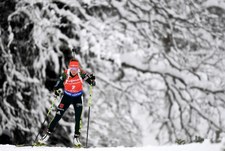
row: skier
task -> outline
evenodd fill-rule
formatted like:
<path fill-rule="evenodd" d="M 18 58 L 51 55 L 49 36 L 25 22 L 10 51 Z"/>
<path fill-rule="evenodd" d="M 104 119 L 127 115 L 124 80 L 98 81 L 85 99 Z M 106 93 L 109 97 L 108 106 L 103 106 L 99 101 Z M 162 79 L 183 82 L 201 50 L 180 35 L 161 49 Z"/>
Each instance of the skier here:
<path fill-rule="evenodd" d="M 75 125 L 74 142 L 74 146 L 77 147 L 81 147 L 82 145 L 79 139 L 80 134 L 81 122 L 81 117 L 83 105 L 82 104 L 82 98 L 83 90 L 82 85 L 83 81 L 85 81 L 89 84 L 93 86 L 95 86 L 95 76 L 92 74 L 88 73 L 81 69 L 78 60 L 74 59 L 71 59 L 69 63 L 69 67 L 68 69 L 64 71 L 60 78 L 57 82 L 54 88 L 55 96 L 59 96 L 63 89 L 63 96 L 59 105 L 58 106 L 55 117 L 54 118 L 49 125 L 46 133 L 38 142 L 39 145 L 46 145 L 48 140 L 50 136 L 53 132 L 53 130 L 58 123 L 59 121 L 62 117 L 64 113 L 69 107 L 72 103 L 74 108 L 75 114 Z"/>

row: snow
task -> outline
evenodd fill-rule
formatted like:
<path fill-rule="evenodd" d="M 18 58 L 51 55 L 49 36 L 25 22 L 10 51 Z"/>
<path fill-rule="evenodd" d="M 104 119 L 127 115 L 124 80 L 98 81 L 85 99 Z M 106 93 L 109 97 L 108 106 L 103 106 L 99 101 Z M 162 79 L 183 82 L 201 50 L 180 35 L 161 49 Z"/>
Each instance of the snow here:
<path fill-rule="evenodd" d="M 209 0 L 207 1 L 203 4 L 207 7 L 212 6 L 216 6 L 220 7 L 225 8 L 225 5 L 224 1 L 220 0 L 215 0 L 217 1 L 213 0 Z"/>
<path fill-rule="evenodd" d="M 40 125 L 34 120 L 43 121 L 45 116 L 45 109 L 50 107 L 51 103 L 48 95 L 48 91 L 42 84 L 41 80 L 45 81 L 46 75 L 46 62 L 52 63 L 55 73 L 59 72 L 61 66 L 65 67 L 65 64 L 59 65 L 60 61 L 64 63 L 64 60 L 58 60 L 64 55 L 60 51 L 61 44 L 60 39 L 67 41 L 69 47 L 77 46 L 80 42 L 82 52 L 80 58 L 83 65 L 91 72 L 95 72 L 97 79 L 97 86 L 94 90 L 93 103 L 93 110 L 90 134 L 90 142 L 94 144 L 103 145 L 98 142 L 105 142 L 110 146 L 115 145 L 110 142 L 120 142 L 117 144 L 130 145 L 154 145 L 159 143 L 163 144 L 169 141 L 174 142 L 175 138 L 184 138 L 186 134 L 184 130 L 180 129 L 182 123 L 185 129 L 192 135 L 199 135 L 205 138 L 214 138 L 210 135 L 216 131 L 212 123 L 216 123 L 220 129 L 224 129 L 224 120 L 223 96 L 221 96 L 221 101 L 216 99 L 218 94 L 214 93 L 210 96 L 208 91 L 191 90 L 191 88 L 198 88 L 203 90 L 216 91 L 224 90 L 222 82 L 224 75 L 222 71 L 224 65 L 217 65 L 222 70 L 217 72 L 216 67 L 208 67 L 207 64 L 213 64 L 208 61 L 210 57 L 216 62 L 221 60 L 215 57 L 217 50 L 207 51 L 211 46 L 210 42 L 214 43 L 211 32 L 206 31 L 204 28 L 196 30 L 196 28 L 186 28 L 186 22 L 183 23 L 179 22 L 179 25 L 168 23 L 180 32 L 173 31 L 174 38 L 183 39 L 190 39 L 190 43 L 198 42 L 205 46 L 198 51 L 181 55 L 182 49 L 177 52 L 175 50 L 163 55 L 168 55 L 166 58 L 161 55 L 162 49 L 160 36 L 158 38 L 155 29 L 161 35 L 165 36 L 170 30 L 161 25 L 160 22 L 167 24 L 167 21 L 163 16 L 152 11 L 146 14 L 145 10 L 151 10 L 152 5 L 145 5 L 140 1 L 130 1 L 145 11 L 136 10 L 132 12 L 133 7 L 129 8 L 126 6 L 127 1 L 111 1 L 110 5 L 118 9 L 119 15 L 107 18 L 103 21 L 87 14 L 79 1 L 69 0 L 58 0 L 71 6 L 71 10 L 79 10 L 85 19 L 78 18 L 77 13 L 68 10 L 60 9 L 50 0 L 23 0 L 18 10 L 26 12 L 34 24 L 32 39 L 38 48 L 38 56 L 34 60 L 33 67 L 35 70 L 35 76 L 31 77 L 25 72 L 17 71 L 12 63 L 4 67 L 7 72 L 7 81 L 4 85 L 3 90 L 8 93 L 5 96 L 10 95 L 12 87 L 17 85 L 16 95 L 18 107 L 22 112 L 20 114 L 28 113 L 23 103 L 19 102 L 24 99 L 21 91 L 28 83 L 39 87 L 31 87 L 37 94 L 33 95 L 32 91 L 27 91 L 37 105 L 31 109 L 34 119 L 25 123 L 36 123 L 37 127 L 32 127 L 32 132 L 36 132 Z M 93 148 L 88 150 L 183 150 L 219 150 L 221 145 L 217 144 L 190 144 L 192 145 L 172 146 L 156 146 L 127 148 L 123 147 L 111 148 Z M 6 127 L 13 129 L 15 125 L 22 129 L 27 131 L 25 124 L 21 124 L 19 117 L 8 117 L 14 107 L 9 104 L 4 96 L 4 104 L 7 109 L 0 109 L 2 120 L 2 125 L 0 131 Z M 65 16 L 74 27 L 71 31 L 73 35 L 78 34 L 80 39 L 79 43 L 62 32 L 56 27 L 66 26 L 67 24 L 60 24 L 60 19 Z M 17 148 L 9 146 L 0 146 L 0 151 L 5 150 L 68 150 L 64 148 L 23 147 Z M 186 11 L 177 13 L 175 5 L 173 10 L 162 6 L 162 9 L 176 17 L 186 20 Z M 221 0 L 209 0 L 204 3 L 205 7 L 221 5 L 224 9 L 224 2 Z M 159 128 L 163 125 L 164 119 L 175 125 L 175 134 L 169 133 L 171 129 Z M 72 121 L 70 124 L 62 119 L 59 124 L 70 130 L 72 139 L 74 123 Z M 174 94 L 172 111 L 164 106 L 168 106 L 168 98 Z M 43 3 L 44 9 L 40 10 L 32 5 L 38 2 Z M 182 66 L 186 67 L 200 68 L 196 72 L 189 70 L 183 70 Z M 124 70 L 124 76 L 122 80 L 116 80 L 120 74 L 119 69 Z M 218 48 L 223 48 L 223 39 L 216 43 Z M 86 0 L 82 2 L 92 5 L 93 0 Z M 13 34 L 10 34 L 8 46 L 13 40 Z M 85 59 L 92 52 L 96 57 Z M 169 111 L 173 113 L 171 119 L 167 119 Z M 27 4 L 31 3 L 32 9 L 27 10 Z M 192 111 L 193 107 L 198 112 L 189 115 Z M 152 24 L 147 24 L 141 23 L 140 19 Z M 136 137 L 144 141 L 140 143 L 136 140 Z M 132 117 L 127 117 L 131 109 Z M 126 130 L 132 133 L 126 136 Z M 17 81 L 13 80 L 13 76 L 17 77 Z M 47 13 L 48 18 L 42 16 Z M 131 23 L 137 21 L 136 26 Z M 178 106 L 182 109 L 186 110 L 179 111 Z M 213 107 L 207 102 L 212 102 Z M 183 120 L 179 119 L 180 114 Z M 158 140 L 155 139 L 158 133 Z M 194 103 L 189 103 L 192 99 Z M 166 135 L 171 135 L 171 139 Z M 204 54 L 208 54 L 205 58 Z M 81 131 L 85 132 L 85 128 Z M 99 136 L 96 138 L 91 136 Z M 132 123 L 131 118 L 134 119 Z M 218 124 L 221 119 L 220 125 Z"/>
<path fill-rule="evenodd" d="M 121 151 L 222 151 L 222 144 L 224 143 L 214 144 L 210 144 L 208 140 L 200 144 L 201 143 L 196 143 L 184 145 L 176 145 L 158 146 L 154 146 L 136 147 L 125 147 L 121 146 L 117 147 L 113 147 L 103 148 L 105 147 L 99 148 L 80 148 L 79 151 Z M 74 148 L 56 147 L 17 147 L 13 145 L 0 145 L 0 151 L 74 151 Z"/>

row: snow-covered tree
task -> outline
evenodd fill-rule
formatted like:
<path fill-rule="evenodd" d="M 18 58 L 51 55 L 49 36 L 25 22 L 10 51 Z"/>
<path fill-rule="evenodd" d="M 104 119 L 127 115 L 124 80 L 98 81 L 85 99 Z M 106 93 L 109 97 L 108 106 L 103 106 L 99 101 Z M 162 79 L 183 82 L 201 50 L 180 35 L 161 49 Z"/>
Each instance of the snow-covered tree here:
<path fill-rule="evenodd" d="M 97 85 L 94 90 L 91 118 L 90 142 L 94 145 L 101 146 L 116 146 L 120 145 L 131 146 L 150 143 L 155 140 L 161 144 L 173 142 L 178 138 L 192 141 L 196 135 L 211 138 L 224 131 L 224 71 L 224 10 L 225 4 L 218 0 L 200 0 L 196 1 L 190 0 L 183 1 L 179 0 L 170 1 L 166 0 L 97 0 L 81 1 L 63 0 L 39 0 L 35 1 L 25 0 L 16 1 L 12 2 L 4 1 L 0 5 L 3 11 L 1 21 L 1 60 L 0 65 L 2 74 L 0 78 L 2 85 L 0 91 L 2 100 L 0 108 L 1 116 L 0 130 L 10 128 L 14 134 L 19 132 L 21 137 L 27 136 L 25 141 L 32 141 L 37 133 L 45 117 L 46 111 L 50 106 L 52 98 L 50 93 L 60 73 L 66 67 L 71 55 L 70 49 L 77 47 L 81 48 L 76 57 L 80 60 L 84 68 L 95 74 L 97 78 Z M 70 135 L 65 139 L 71 140 L 74 126 L 73 113 L 70 109 L 60 123 L 62 132 Z M 86 124 L 86 110 L 83 119 L 85 128 Z M 83 127 L 83 134 L 87 131 Z"/>

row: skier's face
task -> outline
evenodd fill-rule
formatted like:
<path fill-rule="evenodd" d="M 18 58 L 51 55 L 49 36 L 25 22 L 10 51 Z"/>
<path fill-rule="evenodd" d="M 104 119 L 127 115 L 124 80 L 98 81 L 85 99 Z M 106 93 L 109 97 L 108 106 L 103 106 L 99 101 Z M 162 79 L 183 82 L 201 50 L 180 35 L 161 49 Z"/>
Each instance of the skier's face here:
<path fill-rule="evenodd" d="M 78 73 L 78 68 L 71 68 L 70 70 L 72 75 L 74 76 L 75 75 Z"/>

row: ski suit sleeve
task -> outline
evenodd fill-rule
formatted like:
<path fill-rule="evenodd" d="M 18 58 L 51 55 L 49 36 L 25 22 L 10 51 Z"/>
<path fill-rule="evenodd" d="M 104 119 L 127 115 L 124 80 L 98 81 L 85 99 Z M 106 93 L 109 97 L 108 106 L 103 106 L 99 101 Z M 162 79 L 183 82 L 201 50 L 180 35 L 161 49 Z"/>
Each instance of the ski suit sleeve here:
<path fill-rule="evenodd" d="M 61 88 L 63 89 L 64 88 L 64 84 L 63 84 L 66 78 L 66 73 L 63 73 L 60 77 L 56 84 L 55 83 L 54 90 L 57 90 Z"/>
<path fill-rule="evenodd" d="M 81 70 L 81 71 L 80 75 L 81 73 L 81 78 L 89 84 L 93 86 L 97 85 L 96 84 L 95 80 L 95 76 L 91 73 L 89 73 L 83 70 Z"/>

